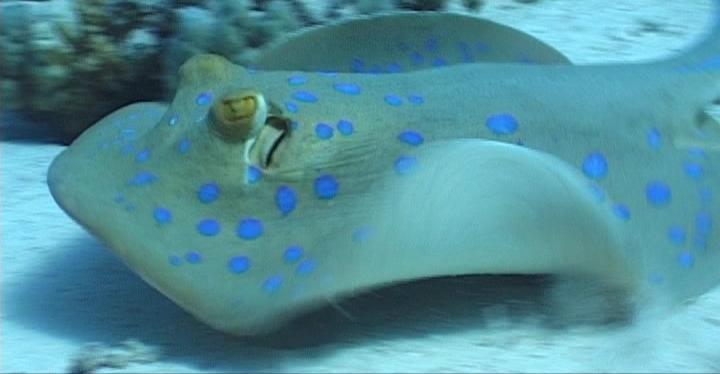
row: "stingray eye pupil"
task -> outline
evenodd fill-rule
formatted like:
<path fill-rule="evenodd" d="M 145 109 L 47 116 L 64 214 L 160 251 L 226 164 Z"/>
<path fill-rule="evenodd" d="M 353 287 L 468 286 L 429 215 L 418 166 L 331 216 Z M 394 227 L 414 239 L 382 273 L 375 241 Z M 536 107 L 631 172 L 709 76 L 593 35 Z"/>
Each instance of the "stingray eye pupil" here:
<path fill-rule="evenodd" d="M 255 98 L 251 96 L 247 96 L 239 99 L 235 98 L 230 98 L 223 100 L 223 115 L 226 119 L 231 121 L 239 117 L 244 118 L 252 116 L 256 112 L 257 104 Z"/>
<path fill-rule="evenodd" d="M 226 99 L 224 102 L 224 107 L 225 111 L 224 115 L 230 119 L 251 117 L 256 111 L 257 107 L 257 103 L 254 97 L 250 96 L 246 96 L 239 99 L 235 98 Z"/>

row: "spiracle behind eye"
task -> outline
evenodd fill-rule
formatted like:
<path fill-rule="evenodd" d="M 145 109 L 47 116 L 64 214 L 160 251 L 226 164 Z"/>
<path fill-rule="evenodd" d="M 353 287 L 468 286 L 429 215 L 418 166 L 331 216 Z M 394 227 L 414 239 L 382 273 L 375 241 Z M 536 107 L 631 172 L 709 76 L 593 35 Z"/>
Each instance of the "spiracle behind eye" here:
<path fill-rule="evenodd" d="M 258 136 L 251 152 L 252 156 L 262 168 L 268 168 L 273 162 L 273 156 L 280 145 L 290 134 L 290 119 L 280 115 L 269 115 L 264 127 Z"/>

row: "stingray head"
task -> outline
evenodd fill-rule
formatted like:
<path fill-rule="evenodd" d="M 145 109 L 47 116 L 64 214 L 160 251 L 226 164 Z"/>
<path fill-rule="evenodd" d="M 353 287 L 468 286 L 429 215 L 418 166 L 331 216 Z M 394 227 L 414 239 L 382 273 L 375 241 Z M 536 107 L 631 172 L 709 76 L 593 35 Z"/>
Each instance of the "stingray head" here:
<path fill-rule="evenodd" d="M 141 103 L 125 107 L 107 116 L 88 130 L 53 162 L 48 174 L 48 181 L 53 197 L 66 212 L 104 242 L 147 281 L 201 319 L 221 328 L 230 310 L 243 314 L 248 325 L 259 326 L 255 321 L 273 316 L 272 306 L 260 307 L 253 299 L 275 292 L 283 283 L 288 269 L 279 268 L 278 263 L 298 261 L 302 251 L 283 238 L 282 227 L 297 219 L 291 214 L 300 203 L 301 187 L 293 183 L 302 175 L 302 168 L 276 159 L 291 131 L 290 122 L 252 82 L 252 73 L 217 56 L 206 55 L 193 58 L 181 68 L 179 88 L 171 104 Z M 203 295 L 217 295 L 211 300 Z"/>

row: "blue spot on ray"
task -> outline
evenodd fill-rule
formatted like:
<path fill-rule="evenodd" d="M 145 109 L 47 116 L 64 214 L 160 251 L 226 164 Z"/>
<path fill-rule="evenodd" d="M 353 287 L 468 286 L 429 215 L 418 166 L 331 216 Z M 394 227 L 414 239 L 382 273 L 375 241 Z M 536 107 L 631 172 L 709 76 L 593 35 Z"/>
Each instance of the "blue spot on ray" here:
<path fill-rule="evenodd" d="M 151 154 L 150 149 L 146 148 L 136 154 L 135 157 L 135 162 L 140 163 L 142 163 L 150 159 Z"/>
<path fill-rule="evenodd" d="M 712 229 L 712 216 L 707 212 L 699 212 L 695 218 L 695 227 L 697 232 L 701 235 L 705 236 L 709 235 Z"/>
<path fill-rule="evenodd" d="M 202 106 L 206 106 L 210 104 L 213 100 L 213 96 L 211 92 L 206 91 L 199 94 L 196 99 L 196 104 Z"/>
<path fill-rule="evenodd" d="M 309 103 L 314 103 L 318 101 L 318 97 L 314 94 L 308 91 L 297 91 L 291 96 L 295 99 L 302 102 Z"/>
<path fill-rule="evenodd" d="M 279 275 L 275 275 L 267 278 L 263 284 L 263 290 L 268 293 L 273 293 L 279 290 L 283 283 L 283 277 Z"/>
<path fill-rule="evenodd" d="M 353 231 L 352 236 L 352 240 L 357 243 L 361 244 L 367 242 L 370 238 L 372 235 L 374 231 L 371 227 L 365 227 L 367 226 L 363 227 L 360 227 Z"/>
<path fill-rule="evenodd" d="M 507 135 L 515 133 L 517 130 L 519 125 L 517 119 L 513 115 L 509 114 L 502 113 L 489 116 L 486 121 L 486 126 L 496 135 Z"/>
<path fill-rule="evenodd" d="M 131 185 L 140 186 L 150 184 L 156 181 L 158 178 L 156 175 L 148 171 L 139 171 L 130 181 Z"/>
<path fill-rule="evenodd" d="M 310 274 L 316 269 L 317 265 L 317 263 L 312 259 L 306 259 L 301 262 L 298 265 L 296 269 L 296 273 L 301 276 Z"/>
<path fill-rule="evenodd" d="M 298 107 L 294 102 L 285 102 L 286 109 L 291 113 L 297 113 L 299 108 Z"/>
<path fill-rule="evenodd" d="M 297 75 L 293 75 L 289 77 L 288 78 L 288 83 L 291 85 L 301 85 L 307 82 L 307 78 L 305 76 Z"/>
<path fill-rule="evenodd" d="M 398 73 L 402 72 L 402 67 L 400 64 L 396 63 L 390 63 L 387 68 L 388 73 Z"/>
<path fill-rule="evenodd" d="M 245 272 L 249 270 L 251 266 L 251 260 L 246 256 L 236 256 L 231 258 L 228 262 L 228 266 L 229 270 L 233 273 L 240 274 Z"/>
<path fill-rule="evenodd" d="M 179 121 L 179 119 L 178 115 L 175 115 L 171 116 L 168 122 L 169 126 L 176 126 Z"/>
<path fill-rule="evenodd" d="M 341 93 L 349 95 L 358 95 L 361 93 L 361 89 L 358 85 L 351 83 L 337 83 L 333 85 L 333 86 L 335 90 Z"/>
<path fill-rule="evenodd" d="M 435 57 L 432 62 L 432 66 L 437 67 L 439 67 L 448 65 L 447 61 L 444 58 L 440 57 Z"/>
<path fill-rule="evenodd" d="M 603 178 L 607 175 L 608 171 L 608 163 L 606 157 L 602 153 L 598 152 L 593 152 L 588 155 L 585 159 L 582 166 L 583 171 L 586 176 L 593 179 L 598 180 Z"/>
<path fill-rule="evenodd" d="M 172 219 L 172 215 L 171 211 L 166 208 L 162 207 L 156 207 L 153 212 L 153 216 L 156 222 L 160 224 L 162 224 L 169 223 Z"/>
<path fill-rule="evenodd" d="M 351 71 L 354 72 L 362 72 L 365 68 L 365 64 L 363 60 L 357 57 L 352 59 L 351 64 Z"/>
<path fill-rule="evenodd" d="M 652 128 L 648 131 L 647 136 L 647 142 L 650 147 L 654 149 L 658 149 L 661 147 L 662 143 L 662 136 L 660 132 L 657 128 Z"/>
<path fill-rule="evenodd" d="M 701 179 L 704 175 L 704 171 L 703 166 L 695 162 L 688 162 L 683 162 L 683 168 L 687 176 L 693 179 L 697 180 Z"/>
<path fill-rule="evenodd" d="M 389 94 L 389 95 L 384 96 L 384 101 L 389 105 L 397 107 L 402 105 L 402 98 L 399 96 L 393 94 Z"/>
<path fill-rule="evenodd" d="M 302 247 L 295 245 L 291 246 L 289 246 L 285 251 L 283 255 L 283 258 L 285 262 L 290 263 L 294 263 L 298 261 L 304 254 L 304 250 Z"/>
<path fill-rule="evenodd" d="M 424 142 L 424 138 L 421 133 L 413 130 L 407 130 L 402 132 L 398 135 L 398 139 L 403 142 L 409 145 L 416 146 L 420 145 Z"/>
<path fill-rule="evenodd" d="M 278 186 L 276 193 L 275 199 L 276 205 L 280 211 L 283 215 L 287 215 L 295 209 L 297 202 L 297 194 L 294 189 L 288 186 Z"/>
<path fill-rule="evenodd" d="M 685 251 L 678 255 L 678 261 L 680 265 L 681 266 L 685 268 L 689 268 L 693 267 L 695 261 L 695 257 L 692 253 Z"/>
<path fill-rule="evenodd" d="M 256 183 L 262 179 L 262 171 L 257 167 L 252 165 L 248 167 L 247 173 L 248 183 L 252 184 Z"/>
<path fill-rule="evenodd" d="M 216 219 L 204 219 L 198 222 L 196 226 L 197 231 L 201 234 L 205 236 L 214 236 L 220 233 L 221 227 L 220 223 Z"/>
<path fill-rule="evenodd" d="M 315 132 L 317 137 L 324 140 L 330 139 L 333 135 L 333 128 L 327 124 L 323 123 L 320 123 L 315 126 Z"/>
<path fill-rule="evenodd" d="M 197 264 L 201 262 L 202 260 L 202 256 L 199 252 L 193 251 L 188 251 L 185 255 L 185 260 L 189 263 L 193 264 Z"/>
<path fill-rule="evenodd" d="M 647 184 L 646 189 L 646 196 L 648 201 L 651 205 L 658 206 L 662 206 L 668 204 L 671 200 L 672 196 L 670 187 L 663 182 L 658 181 L 654 181 Z"/>
<path fill-rule="evenodd" d="M 331 175 L 323 175 L 315 179 L 314 186 L 314 190 L 317 197 L 321 199 L 330 199 L 334 198 L 337 194 L 339 189 L 339 184 L 337 180 Z"/>
<path fill-rule="evenodd" d="M 353 123 L 349 120 L 341 119 L 337 124 L 336 126 L 338 130 L 341 134 L 346 136 L 351 135 L 354 131 Z"/>
<path fill-rule="evenodd" d="M 418 165 L 418 161 L 415 157 L 403 155 L 396 159 L 394 166 L 395 171 L 400 175 L 405 175 L 409 174 L 415 170 Z"/>
<path fill-rule="evenodd" d="M 220 188 L 217 184 L 213 183 L 207 183 L 202 185 L 199 190 L 197 194 L 200 201 L 207 204 L 215 201 L 218 199 L 221 192 Z"/>
<path fill-rule="evenodd" d="M 624 221 L 630 220 L 631 216 L 631 212 L 628 206 L 624 204 L 618 203 L 613 205 L 612 210 L 614 215 L 620 219 Z"/>
<path fill-rule="evenodd" d="M 424 103 L 424 99 L 422 96 L 416 95 L 409 95 L 408 97 L 408 101 L 413 104 L 416 105 L 420 105 Z"/>
<path fill-rule="evenodd" d="M 686 232 L 682 227 L 678 226 L 671 226 L 668 230 L 667 234 L 670 241 L 677 246 L 681 246 L 685 244 L 686 240 Z"/>
<path fill-rule="evenodd" d="M 243 239 L 248 240 L 253 240 L 259 238 L 263 234 L 264 230 L 263 224 L 259 219 L 253 218 L 245 218 L 240 221 L 236 229 L 237 236 Z"/>
<path fill-rule="evenodd" d="M 178 144 L 178 150 L 181 154 L 185 154 L 189 152 L 191 146 L 191 142 L 189 139 L 185 138 L 186 139 L 182 139 Z"/>

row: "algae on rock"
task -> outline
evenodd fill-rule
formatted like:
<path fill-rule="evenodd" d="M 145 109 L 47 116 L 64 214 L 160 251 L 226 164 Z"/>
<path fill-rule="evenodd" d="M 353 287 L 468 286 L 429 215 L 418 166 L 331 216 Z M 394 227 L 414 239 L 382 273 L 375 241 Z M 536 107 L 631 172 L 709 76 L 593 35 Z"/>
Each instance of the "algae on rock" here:
<path fill-rule="evenodd" d="M 164 9 L 164 1 L 96 0 L 77 0 L 71 8 L 72 16 L 58 20 L 51 17 L 28 23 L 22 32 L 6 29 L 5 38 L 11 43 L 14 38 L 22 37 L 25 41 L 21 51 L 7 55 L 8 72 L 2 77 L 15 84 L 3 83 L 3 87 L 14 88 L 8 109 L 20 110 L 35 119 L 51 121 L 58 124 L 60 136 L 65 142 L 69 142 L 91 124 L 109 112 L 132 101 L 158 99 L 162 92 L 162 84 L 156 68 L 162 52 L 161 36 L 163 32 L 169 32 L 167 22 L 172 22 L 172 13 Z M 36 8 L 28 7 L 28 13 L 39 12 Z M 144 89 L 137 91 L 138 81 Z"/>

